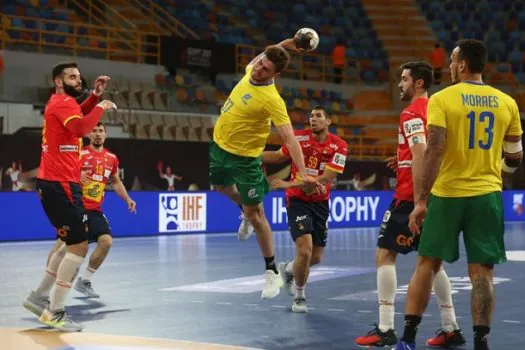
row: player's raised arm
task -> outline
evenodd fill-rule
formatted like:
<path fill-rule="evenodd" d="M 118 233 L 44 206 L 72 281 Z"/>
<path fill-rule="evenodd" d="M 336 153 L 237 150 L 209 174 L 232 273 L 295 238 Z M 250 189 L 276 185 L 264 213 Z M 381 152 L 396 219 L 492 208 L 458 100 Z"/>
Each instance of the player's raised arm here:
<path fill-rule="evenodd" d="M 302 28 L 296 32 L 293 38 L 289 38 L 284 40 L 277 44 L 277 46 L 280 46 L 288 50 L 298 52 L 312 51 L 315 50 L 319 42 L 318 34 L 314 31 L 308 28 Z M 247 66 L 247 68 L 254 64 L 258 60 L 264 55 L 264 52 L 254 58 Z"/>
<path fill-rule="evenodd" d="M 277 44 L 277 46 L 280 46 L 286 49 L 294 51 L 299 51 L 299 50 L 295 45 L 293 38 L 289 38 L 284 40 Z M 247 68 L 255 64 L 258 60 L 262 58 L 265 54 L 263 51 L 262 53 L 253 58 L 247 66 Z"/>
<path fill-rule="evenodd" d="M 98 104 L 91 112 L 83 117 L 77 115 L 71 116 L 66 117 L 64 121 L 64 126 L 78 137 L 82 137 L 92 130 L 100 120 L 103 115 L 104 111 L 112 109 L 116 109 L 116 105 L 112 102 L 107 100 L 104 100 Z M 69 113 L 69 109 L 67 104 L 66 104 L 57 109 L 57 114 L 65 113 Z"/>

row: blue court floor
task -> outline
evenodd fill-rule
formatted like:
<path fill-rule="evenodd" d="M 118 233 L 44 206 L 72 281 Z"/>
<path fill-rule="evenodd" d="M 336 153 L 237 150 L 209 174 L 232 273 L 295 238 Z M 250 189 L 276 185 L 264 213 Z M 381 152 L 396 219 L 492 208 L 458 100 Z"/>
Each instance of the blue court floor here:
<path fill-rule="evenodd" d="M 237 241 L 236 235 L 194 235 L 115 239 L 113 248 L 107 260 L 92 280 L 94 289 L 101 294 L 101 298 L 88 300 L 72 289 L 68 308 L 74 319 L 85 325 L 84 332 L 97 335 L 128 336 L 220 344 L 261 349 L 356 349 L 354 338 L 368 331 L 370 324 L 377 321 L 377 301 L 374 256 L 377 228 L 331 230 L 324 262 L 312 271 L 306 294 L 310 312 L 306 314 L 292 314 L 290 309 L 292 300 L 283 289 L 276 299 L 260 300 L 263 281 L 264 263 L 254 237 L 245 243 Z M 523 293 L 525 289 L 525 224 L 507 223 L 506 240 L 509 262 L 496 268 L 496 308 L 490 340 L 491 350 L 525 349 L 525 313 Z M 0 243 L 0 329 L 16 329 L 18 333 L 41 327 L 36 318 L 21 306 L 21 302 L 41 279 L 48 252 L 53 242 Z M 465 259 L 453 265 L 445 265 L 452 282 L 457 316 L 469 342 L 468 350 L 472 348 L 472 335 L 470 315 L 470 288 Z M 402 333 L 404 293 L 413 269 L 416 255 L 398 257 L 398 292 L 396 306 L 396 324 L 398 335 Z M 424 342 L 440 325 L 438 308 L 433 298 L 422 323 L 417 341 L 422 350 Z M 275 234 L 276 260 L 291 260 L 294 255 L 293 241 L 285 231 Z M 140 349 L 132 346 L 122 347 L 79 345 L 65 342 L 61 347 L 50 341 L 38 349 Z M 8 342 L 0 345 L 1 350 L 19 349 L 7 335 Z"/>

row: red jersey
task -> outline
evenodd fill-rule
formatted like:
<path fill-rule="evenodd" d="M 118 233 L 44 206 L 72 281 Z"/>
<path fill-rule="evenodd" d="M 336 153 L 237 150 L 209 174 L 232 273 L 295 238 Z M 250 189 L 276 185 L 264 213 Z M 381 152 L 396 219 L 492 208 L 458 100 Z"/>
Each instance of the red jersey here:
<path fill-rule="evenodd" d="M 324 173 L 325 167 L 338 173 L 343 173 L 346 161 L 348 149 L 346 142 L 337 136 L 329 133 L 324 143 L 316 141 L 311 130 L 295 130 L 296 138 L 302 149 L 304 156 L 307 175 L 314 176 L 320 176 Z M 288 201 L 292 197 L 300 199 L 307 202 L 315 202 L 328 200 L 330 197 L 330 192 L 331 184 L 325 184 L 326 194 L 310 193 L 306 193 L 302 188 L 291 188 L 286 190 L 286 197 Z M 295 165 L 292 161 L 292 171 L 291 180 L 297 179 L 299 175 Z M 286 146 L 283 146 L 281 151 L 290 158 L 290 153 Z"/>
<path fill-rule="evenodd" d="M 101 207 L 103 202 L 105 190 L 109 177 L 117 174 L 119 162 L 117 156 L 104 149 L 100 152 L 95 151 L 90 145 L 82 149 L 81 156 L 81 171 L 89 176 L 89 184 L 82 184 L 83 203 L 86 210 L 93 211 L 101 211 Z"/>
<path fill-rule="evenodd" d="M 89 113 L 95 106 L 99 98 L 91 94 L 89 98 L 80 106 L 74 98 L 70 96 L 61 94 L 53 94 L 45 108 L 44 115 L 44 120 L 42 132 L 42 148 L 41 159 L 37 177 L 43 180 L 61 182 L 69 182 L 80 183 L 80 154 L 82 147 L 82 139 L 77 136 L 71 131 L 67 129 L 66 125 L 72 120 L 83 117 L 83 111 Z"/>
<path fill-rule="evenodd" d="M 423 97 L 417 99 L 404 109 L 401 114 L 399 127 L 397 157 L 398 161 L 397 178 L 397 184 L 395 188 L 394 198 L 406 201 L 414 201 L 412 169 L 412 154 L 410 148 L 410 140 L 414 135 L 423 134 L 426 136 L 427 131 L 426 127 L 427 121 L 427 109 L 428 99 Z"/>

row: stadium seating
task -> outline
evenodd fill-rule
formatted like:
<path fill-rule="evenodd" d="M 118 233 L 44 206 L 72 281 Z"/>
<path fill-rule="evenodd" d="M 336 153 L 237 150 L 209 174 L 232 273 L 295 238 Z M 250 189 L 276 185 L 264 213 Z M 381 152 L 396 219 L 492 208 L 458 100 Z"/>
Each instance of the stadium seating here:
<path fill-rule="evenodd" d="M 429 21 L 433 31 L 438 39 L 442 42 L 446 50 L 450 52 L 458 39 L 467 37 L 486 41 L 489 49 L 488 57 L 490 63 L 504 63 L 495 65 L 494 70 L 501 74 L 513 72 L 521 83 L 525 84 L 525 41 L 524 37 L 525 29 L 525 5 L 524 1 L 504 0 L 472 0 L 462 1 L 418 0 L 421 10 Z"/>
<path fill-rule="evenodd" d="M 216 41 L 225 43 L 264 46 L 281 41 L 285 37 L 292 37 L 300 27 L 312 27 L 320 34 L 320 44 L 316 52 L 326 55 L 330 55 L 339 38 L 346 42 L 348 58 L 361 61 L 363 68 L 361 72 L 361 79 L 370 82 L 386 79 L 388 68 L 387 55 L 372 26 L 360 2 L 336 0 L 309 0 L 304 3 L 298 3 L 282 1 L 272 2 L 251 2 L 247 0 L 214 0 L 188 3 L 176 2 L 172 0 L 156 0 L 156 2 L 167 8 L 170 13 L 194 30 L 203 38 L 213 37 Z"/>

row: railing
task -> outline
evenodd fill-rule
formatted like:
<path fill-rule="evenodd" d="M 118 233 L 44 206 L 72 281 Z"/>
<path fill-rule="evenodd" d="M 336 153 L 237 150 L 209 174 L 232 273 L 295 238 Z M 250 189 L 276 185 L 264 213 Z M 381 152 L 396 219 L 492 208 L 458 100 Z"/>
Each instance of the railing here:
<path fill-rule="evenodd" d="M 72 8 L 86 16 L 90 24 L 108 26 L 116 28 L 124 28 L 133 30 L 137 29 L 134 23 L 130 21 L 116 10 L 109 6 L 105 6 L 103 8 L 92 0 L 59 0 L 64 7 L 68 8 Z"/>
<path fill-rule="evenodd" d="M 333 82 L 337 76 L 333 73 L 332 66 L 331 56 L 313 53 L 300 53 L 290 52 L 292 62 L 285 71 L 280 76 L 302 80 L 321 81 Z M 264 51 L 264 48 L 255 46 L 239 44 L 236 47 L 236 62 L 237 72 L 241 73 L 244 72 L 247 65 L 252 59 Z M 351 59 L 347 59 L 347 63 L 343 71 L 341 78 L 343 82 L 348 81 L 360 82 L 360 66 L 359 61 Z M 346 73 L 348 69 L 355 69 L 355 79 L 349 80 Z"/>
<path fill-rule="evenodd" d="M 155 22 L 159 25 L 171 35 L 176 34 L 184 38 L 191 39 L 199 39 L 199 36 L 192 30 L 154 1 L 152 0 L 130 0 L 135 6 L 143 11 L 146 11 L 147 15 L 154 18 Z"/>
<path fill-rule="evenodd" d="M 108 26 L 114 28 L 119 28 L 137 30 L 136 26 L 117 11 L 110 7 L 105 10 L 96 5 L 94 1 L 70 0 L 61 0 L 64 1 L 64 6 L 68 8 L 73 8 L 82 14 L 88 19 L 88 23 L 91 24 L 103 26 Z M 117 33 L 118 39 L 131 40 L 137 40 L 133 32 L 126 31 Z M 106 11 L 107 11 L 114 12 L 109 17 Z M 135 49 L 137 48 L 132 46 L 131 49 Z"/>
<path fill-rule="evenodd" d="M 93 53 L 109 60 L 120 60 L 141 63 L 148 62 L 160 64 L 160 37 L 158 33 L 149 33 L 108 27 L 74 22 L 69 22 L 28 17 L 2 15 L 10 21 L 0 20 L 0 29 L 5 35 L 0 36 L 0 47 L 4 49 L 9 46 L 20 44 L 35 47 L 38 52 L 42 52 L 46 48 L 62 49 L 69 51 L 72 56 L 81 56 L 86 53 Z M 26 21 L 35 21 L 36 29 L 21 28 L 12 26 L 12 22 L 16 19 Z M 69 32 L 42 29 L 47 24 L 67 26 Z M 53 42 L 49 40 L 53 36 L 60 38 L 62 42 Z M 88 46 L 78 44 L 83 40 L 87 41 Z M 96 46 L 99 42 L 103 42 L 105 47 Z M 133 34 L 133 38 L 127 38 L 130 33 Z"/>

